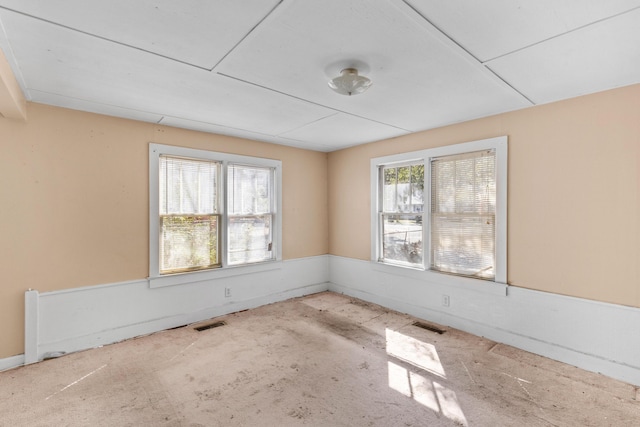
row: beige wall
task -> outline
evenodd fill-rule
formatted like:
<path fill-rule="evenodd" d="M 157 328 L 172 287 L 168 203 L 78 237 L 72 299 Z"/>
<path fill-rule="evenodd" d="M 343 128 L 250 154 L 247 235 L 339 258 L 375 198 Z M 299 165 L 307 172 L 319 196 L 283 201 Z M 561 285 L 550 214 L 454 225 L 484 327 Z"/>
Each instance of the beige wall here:
<path fill-rule="evenodd" d="M 4 276 L 0 284 L 0 320 L 4 327 L 0 339 L 0 358 L 23 353 L 24 291 L 29 288 L 45 291 L 138 279 L 148 276 L 148 142 L 153 142 L 280 159 L 283 163 L 283 257 L 289 259 L 329 253 L 359 259 L 368 259 L 370 251 L 369 188 L 369 160 L 373 157 L 503 135 L 509 135 L 509 189 L 508 280 L 512 285 L 632 306 L 640 308 L 640 85 L 628 87 L 482 119 L 326 154 L 228 137 L 195 132 L 28 103 L 27 122 L 0 118 L 0 251 Z"/>
<path fill-rule="evenodd" d="M 503 135 L 509 136 L 508 207 L 508 281 L 511 285 L 631 306 L 640 307 L 640 84 L 628 87 L 468 122 L 330 153 L 329 158 L 329 241 L 331 254 L 365 260 L 370 258 L 370 211 L 369 166 L 371 158 L 398 153 Z"/>
<path fill-rule="evenodd" d="M 29 103 L 27 122 L 0 118 L 0 255 L 3 277 L 0 283 L 0 321 L 4 327 L 0 338 L 0 358 L 23 353 L 24 291 L 31 287 L 41 292 L 145 278 L 148 274 L 148 143 L 152 142 L 279 159 L 283 161 L 283 259 L 290 259 L 326 254 L 328 249 L 327 186 L 327 154 L 211 134 L 189 131 Z"/>

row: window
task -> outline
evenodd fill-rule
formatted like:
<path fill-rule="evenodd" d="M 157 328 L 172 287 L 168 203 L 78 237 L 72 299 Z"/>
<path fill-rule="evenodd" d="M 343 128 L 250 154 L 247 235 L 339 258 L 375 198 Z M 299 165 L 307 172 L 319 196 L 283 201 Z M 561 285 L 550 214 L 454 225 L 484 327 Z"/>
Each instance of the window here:
<path fill-rule="evenodd" d="M 418 163 L 413 163 L 404 165 L 380 166 L 380 178 L 382 182 L 382 210 L 380 217 L 382 243 L 381 258 L 389 262 L 412 265 L 422 265 L 423 259 L 422 241 L 423 237 L 423 219 L 424 203 L 423 199 L 424 187 L 424 164 Z"/>
<path fill-rule="evenodd" d="M 159 250 L 160 274 L 164 274 L 210 268 L 220 266 L 219 247 L 219 230 L 220 218 L 218 204 L 219 191 L 218 186 L 221 166 L 219 162 L 180 158 L 162 155 L 158 158 L 160 163 L 159 184 L 159 199 L 160 245 Z"/>
<path fill-rule="evenodd" d="M 506 284 L 506 195 L 507 137 L 500 137 L 491 139 L 372 159 L 371 166 L 372 190 L 372 260 L 380 263 L 489 280 Z"/>
<path fill-rule="evenodd" d="M 281 224 L 280 215 L 281 161 L 154 144 L 150 145 L 150 279 L 174 276 L 180 273 L 202 272 L 220 270 L 230 267 L 255 265 L 280 259 Z"/>

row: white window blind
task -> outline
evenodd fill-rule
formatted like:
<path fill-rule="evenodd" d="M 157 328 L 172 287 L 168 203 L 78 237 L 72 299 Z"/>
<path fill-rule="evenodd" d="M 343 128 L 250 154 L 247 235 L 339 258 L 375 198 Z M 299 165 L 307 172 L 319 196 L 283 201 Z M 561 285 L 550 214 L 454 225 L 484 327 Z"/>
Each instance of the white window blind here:
<path fill-rule="evenodd" d="M 219 162 L 164 156 L 159 157 L 159 191 L 160 237 L 159 241 L 160 259 L 159 269 L 161 274 L 209 268 L 219 265 L 219 233 L 220 217 L 218 213 L 219 174 L 220 166 Z"/>
<path fill-rule="evenodd" d="M 487 279 L 494 279 L 495 275 L 496 252 L 495 248 L 496 234 L 496 157 L 495 150 L 485 150 L 477 152 L 439 157 L 431 160 L 431 269 L 440 271 Z"/>
<path fill-rule="evenodd" d="M 273 168 L 230 164 L 228 168 L 227 179 L 228 231 L 228 263 L 232 265 L 259 262 L 274 259 L 275 253 L 273 249 L 273 229 L 275 210 L 274 183 L 274 176 L 275 172 Z"/>

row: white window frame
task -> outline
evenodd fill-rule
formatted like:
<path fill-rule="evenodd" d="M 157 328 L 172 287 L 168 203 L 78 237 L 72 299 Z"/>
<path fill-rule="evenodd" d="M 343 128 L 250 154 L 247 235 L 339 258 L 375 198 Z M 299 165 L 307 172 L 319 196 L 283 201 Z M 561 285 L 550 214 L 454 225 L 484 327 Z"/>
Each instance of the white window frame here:
<path fill-rule="evenodd" d="M 151 288 L 176 285 L 239 275 L 256 273 L 281 268 L 282 260 L 282 162 L 278 160 L 238 155 L 183 147 L 149 143 L 149 274 L 148 281 Z M 220 242 L 222 267 L 211 269 L 160 275 L 159 266 L 159 238 L 160 233 L 159 186 L 159 169 L 160 159 L 163 155 L 207 160 L 221 162 L 222 170 L 220 186 L 222 190 L 221 203 L 221 221 L 218 238 Z M 274 189 L 275 202 L 273 228 L 273 243 L 274 259 L 257 263 L 228 266 L 227 261 L 228 244 L 227 240 L 227 167 L 229 163 L 271 168 L 275 170 Z"/>
<path fill-rule="evenodd" d="M 371 261 L 382 267 L 386 272 L 388 265 L 390 271 L 407 271 L 402 273 L 414 277 L 421 277 L 424 273 L 429 275 L 454 276 L 480 282 L 494 282 L 500 284 L 507 284 L 507 181 L 508 139 L 506 135 L 487 139 L 381 157 L 371 159 L 370 175 L 371 189 Z M 431 159 L 445 156 L 475 152 L 483 150 L 495 150 L 496 158 L 496 228 L 495 245 L 496 257 L 495 278 L 491 280 L 472 278 L 430 270 L 431 251 L 430 242 L 431 206 Z M 379 168 L 382 166 L 412 162 L 423 161 L 425 169 L 423 232 L 423 265 L 419 268 L 380 261 L 381 235 L 381 227 L 379 211 L 380 201 L 380 189 Z"/>

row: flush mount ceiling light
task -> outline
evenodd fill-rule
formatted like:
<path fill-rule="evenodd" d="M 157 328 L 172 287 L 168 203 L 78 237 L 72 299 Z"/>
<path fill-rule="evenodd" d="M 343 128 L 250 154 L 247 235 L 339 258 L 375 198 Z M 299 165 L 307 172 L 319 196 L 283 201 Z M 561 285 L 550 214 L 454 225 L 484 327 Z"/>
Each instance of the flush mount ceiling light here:
<path fill-rule="evenodd" d="M 341 71 L 341 76 L 334 78 L 328 82 L 329 87 L 339 94 L 348 95 L 350 96 L 360 94 L 366 91 L 372 84 L 371 80 L 366 77 L 358 75 L 357 69 L 353 68 L 346 68 Z"/>

